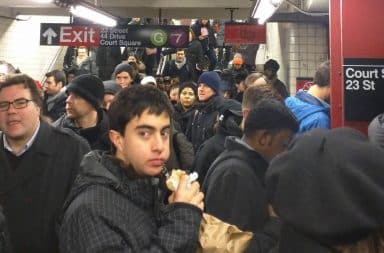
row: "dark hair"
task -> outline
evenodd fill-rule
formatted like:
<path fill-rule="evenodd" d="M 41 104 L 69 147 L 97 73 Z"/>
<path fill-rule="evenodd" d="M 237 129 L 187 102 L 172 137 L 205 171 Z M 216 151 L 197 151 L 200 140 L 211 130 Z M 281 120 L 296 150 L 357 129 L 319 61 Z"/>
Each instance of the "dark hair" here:
<path fill-rule="evenodd" d="M 263 99 L 273 99 L 283 104 L 284 103 L 284 99 L 283 98 L 272 86 L 268 84 L 266 84 L 262 85 L 252 86 L 246 89 L 243 95 L 243 99 L 242 103 L 243 107 L 245 107 L 251 109 L 255 108 L 259 102 Z"/>
<path fill-rule="evenodd" d="M 299 130 L 299 125 L 295 117 L 289 110 L 285 105 L 273 99 L 263 99 L 258 103 L 256 107 L 251 109 L 245 121 L 244 130 L 244 135 L 247 137 L 252 137 L 258 130 L 262 130 L 277 131 L 284 129 L 288 129 L 295 133 Z"/>
<path fill-rule="evenodd" d="M 323 87 L 330 85 L 329 78 L 330 80 L 330 65 L 329 61 L 327 61 L 322 63 L 321 63 L 316 71 L 313 83 L 318 86 Z"/>
<path fill-rule="evenodd" d="M 177 83 L 175 83 L 171 85 L 169 90 L 175 89 L 176 88 L 180 88 L 180 85 Z"/>
<path fill-rule="evenodd" d="M 138 54 L 136 54 L 133 52 L 129 52 L 127 58 L 127 59 L 131 56 L 133 56 L 135 59 L 137 63 L 139 60 L 139 59 L 137 55 Z"/>
<path fill-rule="evenodd" d="M 266 70 L 270 70 L 275 73 L 279 70 L 280 66 L 276 60 L 271 59 L 266 62 L 265 61 L 264 67 L 264 71 Z"/>
<path fill-rule="evenodd" d="M 66 84 L 66 76 L 64 71 L 59 70 L 55 69 L 57 70 L 53 70 L 45 74 L 45 75 L 47 78 L 53 76 L 56 83 L 61 82 L 62 82 L 62 84 L 63 88 Z"/>
<path fill-rule="evenodd" d="M 247 74 L 245 73 L 240 72 L 242 73 L 237 73 L 234 77 L 234 79 L 236 83 L 241 83 L 239 82 L 245 81 L 246 77 L 247 79 Z"/>
<path fill-rule="evenodd" d="M 196 38 L 196 34 L 194 30 L 191 28 L 189 28 L 189 32 L 191 33 L 192 37 L 192 39 L 195 39 Z"/>
<path fill-rule="evenodd" d="M 166 112 L 170 117 L 173 113 L 173 108 L 166 94 L 161 91 L 155 87 L 150 85 L 137 85 L 129 88 L 125 88 L 120 91 L 115 97 L 110 106 L 108 113 L 109 118 L 110 122 L 110 129 L 117 131 L 123 135 L 124 135 L 125 127 L 134 117 L 139 116 L 148 108 L 150 114 L 160 115 L 161 113 Z"/>
<path fill-rule="evenodd" d="M 35 82 L 32 78 L 25 74 L 12 74 L 7 76 L 4 82 L 0 82 L 0 93 L 4 88 L 17 85 L 21 85 L 26 89 L 30 90 L 31 96 L 31 98 L 36 105 L 41 108 L 42 108 L 42 98 L 38 90 Z"/>
<path fill-rule="evenodd" d="M 132 68 L 133 70 L 138 71 L 139 70 L 138 65 L 136 62 L 130 62 L 128 63 Z"/>
<path fill-rule="evenodd" d="M 179 96 L 185 88 L 190 88 L 192 89 L 195 96 L 196 98 L 197 96 L 197 84 L 195 82 L 191 81 L 187 81 L 182 83 L 179 85 Z"/>

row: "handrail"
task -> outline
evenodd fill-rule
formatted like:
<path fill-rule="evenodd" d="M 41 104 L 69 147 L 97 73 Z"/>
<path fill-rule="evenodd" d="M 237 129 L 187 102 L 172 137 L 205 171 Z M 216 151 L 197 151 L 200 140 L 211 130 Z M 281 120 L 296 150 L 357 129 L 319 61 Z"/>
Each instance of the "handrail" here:
<path fill-rule="evenodd" d="M 42 77 L 40 79 L 42 84 L 44 83 L 46 78 L 45 74 L 50 71 L 51 71 L 54 65 L 65 48 L 66 47 L 62 46 L 56 51 L 56 54 L 54 56 L 52 60 L 46 69 L 43 73 Z"/>

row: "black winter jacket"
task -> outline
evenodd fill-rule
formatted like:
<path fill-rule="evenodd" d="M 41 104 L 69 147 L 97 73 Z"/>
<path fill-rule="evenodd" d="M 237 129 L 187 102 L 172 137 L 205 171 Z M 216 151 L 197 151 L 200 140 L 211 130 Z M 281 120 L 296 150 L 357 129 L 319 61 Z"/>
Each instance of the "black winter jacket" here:
<path fill-rule="evenodd" d="M 241 229 L 251 231 L 255 231 L 261 228 L 265 222 L 268 216 L 267 209 L 267 197 L 264 182 L 264 175 L 269 163 L 255 151 L 250 149 L 242 144 L 238 138 L 232 137 L 227 137 L 225 144 L 225 150 L 210 167 L 203 185 L 202 189 L 205 194 L 205 206 L 208 213 L 212 214 L 225 221 L 236 225 Z"/>
<path fill-rule="evenodd" d="M 60 248 L 62 253 L 113 252 L 196 252 L 200 222 L 202 213 L 198 208 L 188 204 L 178 203 L 170 204 L 166 206 L 162 205 L 163 201 L 159 194 L 159 178 L 140 178 L 129 174 L 130 170 L 123 170 L 115 159 L 105 153 L 93 151 L 84 157 L 80 174 L 77 178 L 71 193 L 64 206 L 65 213 L 63 217 L 60 229 Z"/>
<path fill-rule="evenodd" d="M 267 196 L 264 181 L 264 175 L 268 166 L 268 162 L 255 151 L 243 145 L 238 138 L 230 136 L 226 138 L 225 147 L 225 151 L 217 158 L 209 169 L 205 180 L 203 184 L 202 189 L 205 195 L 205 208 L 206 212 L 215 216 L 224 221 L 237 226 L 242 230 L 255 232 L 256 234 L 249 248 L 249 252 L 267 252 L 277 244 L 277 240 L 279 233 L 280 224 L 276 224 L 276 221 L 268 221 L 268 207 Z M 267 229 L 267 234 L 261 233 Z"/>
<path fill-rule="evenodd" d="M 208 66 L 204 66 L 204 54 L 203 49 L 201 43 L 196 39 L 194 39 L 189 42 L 188 48 L 186 50 L 186 55 L 187 61 L 189 64 L 192 77 L 193 82 L 197 82 L 202 70 Z"/>
<path fill-rule="evenodd" d="M 240 128 L 239 123 L 242 118 L 234 115 L 228 111 L 223 113 L 223 119 L 221 122 L 216 134 L 212 137 L 205 141 L 200 147 L 196 154 L 195 161 L 194 160 L 193 170 L 199 174 L 198 182 L 202 185 L 204 179 L 209 168 L 216 158 L 224 151 L 225 147 L 225 140 L 227 136 L 231 136 L 242 137 L 242 131 Z M 239 106 L 241 110 L 241 105 L 239 105 Z"/>
<path fill-rule="evenodd" d="M 177 103 L 174 107 L 174 111 L 173 115 L 174 123 L 176 130 L 185 134 L 186 134 L 189 122 L 190 119 L 192 114 L 195 112 L 196 106 L 197 105 L 193 105 L 189 110 L 185 111 L 184 110 L 180 103 Z"/>
<path fill-rule="evenodd" d="M 70 119 L 64 115 L 54 122 L 53 126 L 61 128 L 67 128 L 72 130 L 80 136 L 87 140 L 92 150 L 98 149 L 99 150 L 109 151 L 111 147 L 110 141 L 108 136 L 109 128 L 109 124 L 108 115 L 101 109 L 98 114 L 98 122 L 96 126 L 88 128 L 82 129 L 77 127 L 72 119 Z"/>
<path fill-rule="evenodd" d="M 179 69 L 176 64 L 174 60 L 167 62 L 164 68 L 163 75 L 164 76 L 169 76 L 173 78 L 178 77 L 181 84 L 182 83 L 188 81 L 192 81 L 192 73 L 188 62 L 186 61 L 184 65 Z"/>
<path fill-rule="evenodd" d="M 216 95 L 208 100 L 207 102 L 196 105 L 196 110 L 192 113 L 187 127 L 186 134 L 187 138 L 192 142 L 195 152 L 196 152 L 202 143 L 214 135 L 214 125 L 217 120 L 218 115 L 224 102 L 224 98 L 220 95 Z"/>

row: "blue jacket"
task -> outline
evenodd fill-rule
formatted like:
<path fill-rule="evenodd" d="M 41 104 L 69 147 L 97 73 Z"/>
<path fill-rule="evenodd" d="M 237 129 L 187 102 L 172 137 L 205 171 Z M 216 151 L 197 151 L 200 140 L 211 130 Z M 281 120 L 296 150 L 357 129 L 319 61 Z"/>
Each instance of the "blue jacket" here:
<path fill-rule="evenodd" d="M 330 108 L 329 104 L 322 101 L 307 93 L 306 91 L 300 90 L 295 96 L 291 96 L 285 99 L 285 103 L 288 108 L 293 112 L 299 122 L 300 125 L 298 133 L 302 133 L 314 128 L 330 128 L 330 118 L 329 114 Z"/>

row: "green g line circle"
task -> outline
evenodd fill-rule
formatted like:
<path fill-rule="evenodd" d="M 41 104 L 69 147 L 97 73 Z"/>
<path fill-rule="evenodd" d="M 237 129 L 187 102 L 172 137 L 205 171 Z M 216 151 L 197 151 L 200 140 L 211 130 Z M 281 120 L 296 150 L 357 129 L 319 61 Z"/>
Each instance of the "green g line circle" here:
<path fill-rule="evenodd" d="M 167 33 L 164 31 L 160 29 L 153 31 L 151 35 L 150 39 L 153 45 L 158 47 L 162 46 L 166 43 L 167 39 Z"/>

